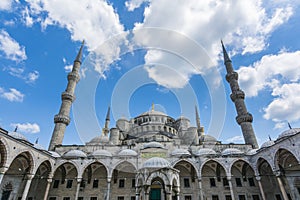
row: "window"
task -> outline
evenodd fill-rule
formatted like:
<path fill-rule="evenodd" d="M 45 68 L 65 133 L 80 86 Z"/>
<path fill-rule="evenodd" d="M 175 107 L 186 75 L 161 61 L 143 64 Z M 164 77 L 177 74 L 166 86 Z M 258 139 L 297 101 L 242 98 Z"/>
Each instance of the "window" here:
<path fill-rule="evenodd" d="M 90 197 L 90 200 L 97 200 L 97 197 Z"/>
<path fill-rule="evenodd" d="M 136 200 L 136 198 L 137 197 L 133 196 L 132 195 L 131 200 Z"/>
<path fill-rule="evenodd" d="M 33 197 L 28 197 L 28 200 L 33 200 Z"/>
<path fill-rule="evenodd" d="M 67 183 L 66 188 L 72 188 L 72 186 L 73 180 L 67 180 Z"/>
<path fill-rule="evenodd" d="M 248 178 L 249 184 L 249 186 L 255 186 L 255 183 L 253 178 Z"/>
<path fill-rule="evenodd" d="M 185 196 L 185 200 L 192 200 L 192 198 L 189 194 L 188 196 Z"/>
<path fill-rule="evenodd" d="M 63 197 L 63 200 L 70 200 L 70 197 Z"/>
<path fill-rule="evenodd" d="M 56 197 L 49 197 L 49 200 L 56 200 Z"/>
<path fill-rule="evenodd" d="M 124 188 L 125 186 L 125 180 L 124 179 L 120 179 L 119 182 L 119 188 Z M 123 198 L 124 198 L 124 197 L 123 196 Z"/>
<path fill-rule="evenodd" d="M 226 177 L 224 178 L 223 179 L 223 186 L 229 186 L 229 183 Z"/>
<path fill-rule="evenodd" d="M 85 180 L 82 180 L 80 183 L 80 187 L 83 188 L 85 188 L 86 183 Z"/>
<path fill-rule="evenodd" d="M 132 188 L 136 188 L 135 187 L 136 182 L 135 179 L 132 179 L 132 180 L 131 184 L 132 182 L 131 186 Z"/>
<path fill-rule="evenodd" d="M 242 183 L 241 178 L 236 178 L 235 181 L 236 179 L 236 183 L 237 187 L 242 187 Z"/>
<path fill-rule="evenodd" d="M 276 194 L 276 196 L 275 194 L 276 200 L 282 200 L 280 194 Z"/>
<path fill-rule="evenodd" d="M 225 200 L 232 200 L 231 195 L 225 195 Z"/>
<path fill-rule="evenodd" d="M 98 178 L 97 180 L 96 178 L 93 182 L 93 188 L 98 188 L 99 182 Z"/>
<path fill-rule="evenodd" d="M 218 195 L 212 195 L 212 200 L 219 200 L 219 199 Z"/>
<path fill-rule="evenodd" d="M 125 200 L 123 196 L 120 196 L 116 199 L 121 200 Z"/>
<path fill-rule="evenodd" d="M 255 200 L 260 200 L 259 195 L 252 195 L 252 199 Z"/>
<path fill-rule="evenodd" d="M 59 186 L 59 180 L 54 180 L 53 184 L 53 188 L 58 188 Z"/>
<path fill-rule="evenodd" d="M 84 200 L 84 197 L 78 197 L 78 200 Z"/>
<path fill-rule="evenodd" d="M 190 186 L 189 178 L 184 178 L 184 187 L 189 188 Z"/>
<path fill-rule="evenodd" d="M 214 178 L 210 178 L 210 186 L 212 187 L 216 187 L 216 183 Z"/>
<path fill-rule="evenodd" d="M 246 200 L 246 196 L 244 195 L 238 195 L 238 199 L 241 200 Z"/>

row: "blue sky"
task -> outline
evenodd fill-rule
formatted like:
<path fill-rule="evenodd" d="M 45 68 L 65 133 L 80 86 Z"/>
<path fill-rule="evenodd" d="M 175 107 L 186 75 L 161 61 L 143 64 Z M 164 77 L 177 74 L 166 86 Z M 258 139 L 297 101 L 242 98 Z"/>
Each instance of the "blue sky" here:
<path fill-rule="evenodd" d="M 235 122 L 236 111 L 229 97 L 230 89 L 224 77 L 226 73 L 223 65 L 220 42 L 222 38 L 239 75 L 240 86 L 246 92 L 246 102 L 248 109 L 254 116 L 253 126 L 260 144 L 268 139 L 269 134 L 273 140 L 284 130 L 288 128 L 287 121 L 294 127 L 300 126 L 300 43 L 300 16 L 299 0 L 282 0 L 274 2 L 256 0 L 248 1 L 213 0 L 209 1 L 139 0 L 117 1 L 91 0 L 82 1 L 76 0 L 53 1 L 45 0 L 20 1 L 16 0 L 1 0 L 0 8 L 0 127 L 12 131 L 17 124 L 18 131 L 23 134 L 33 143 L 39 137 L 39 143 L 47 148 L 54 127 L 53 118 L 58 112 L 61 102 L 60 98 L 61 92 L 65 90 L 67 82 L 67 74 L 79 49 L 82 40 L 86 41 L 81 72 L 81 79 L 76 90 L 76 100 L 71 112 L 72 121 L 66 131 L 64 144 L 81 144 L 100 134 L 108 105 L 112 107 L 111 127 L 115 126 L 115 120 L 121 117 L 131 118 L 151 109 L 151 104 L 155 103 L 155 108 L 175 118 L 184 115 L 191 119 L 191 124 L 195 125 L 194 105 L 198 105 L 201 118 L 201 122 L 207 134 L 213 135 L 224 143 L 232 142 L 242 143 L 240 127 Z"/>

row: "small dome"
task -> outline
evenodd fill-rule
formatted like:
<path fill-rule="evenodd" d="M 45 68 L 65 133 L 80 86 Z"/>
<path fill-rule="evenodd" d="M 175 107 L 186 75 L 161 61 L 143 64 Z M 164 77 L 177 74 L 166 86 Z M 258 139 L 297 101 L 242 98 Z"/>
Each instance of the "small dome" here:
<path fill-rule="evenodd" d="M 255 155 L 256 154 L 258 149 L 253 149 L 249 150 L 246 154 L 247 155 Z"/>
<path fill-rule="evenodd" d="M 261 145 L 260 149 L 261 148 L 266 148 L 271 146 L 275 144 L 276 143 L 272 140 L 269 140 L 265 142 Z"/>
<path fill-rule="evenodd" d="M 212 155 L 216 155 L 217 154 L 213 149 L 207 148 L 203 148 L 199 149 L 196 153 L 195 152 L 196 156 Z"/>
<path fill-rule="evenodd" d="M 89 156 L 97 158 L 95 157 L 112 157 L 112 155 L 109 151 L 102 149 L 98 149 L 100 150 L 97 150 L 91 153 Z"/>
<path fill-rule="evenodd" d="M 109 140 L 108 136 L 104 136 L 103 134 L 94 138 L 89 142 L 86 144 L 93 144 L 108 143 L 109 141 Z"/>
<path fill-rule="evenodd" d="M 67 152 L 62 156 L 65 158 L 86 158 L 87 156 L 83 151 L 79 150 L 71 150 Z"/>
<path fill-rule="evenodd" d="M 171 167 L 171 166 L 170 162 L 163 158 L 158 157 L 155 157 L 151 158 L 144 162 L 146 163 L 143 164 L 143 168 L 162 168 Z"/>
<path fill-rule="evenodd" d="M 222 155 L 226 156 L 229 155 L 239 155 L 244 153 L 240 150 L 235 148 L 228 148 L 222 151 Z"/>
<path fill-rule="evenodd" d="M 7 134 L 15 138 L 16 139 L 26 141 L 28 142 L 28 140 L 23 134 L 16 132 L 10 132 Z"/>
<path fill-rule="evenodd" d="M 203 143 L 216 143 L 217 141 L 218 140 L 214 137 L 210 135 L 202 135 L 199 137 L 199 141 Z"/>
<path fill-rule="evenodd" d="M 158 142 L 151 142 L 147 143 L 143 145 L 143 149 L 150 148 L 164 148 L 162 144 Z"/>
<path fill-rule="evenodd" d="M 174 156 L 179 156 L 177 157 L 186 156 L 190 156 L 191 155 L 189 151 L 185 149 L 174 149 L 176 150 L 172 151 L 171 155 Z"/>
<path fill-rule="evenodd" d="M 61 157 L 60 154 L 59 154 L 56 152 L 52 151 L 48 151 L 51 155 L 53 157 L 57 158 Z"/>
<path fill-rule="evenodd" d="M 123 149 L 125 150 L 121 150 L 118 154 L 120 156 L 137 156 L 137 152 L 133 150 L 129 149 Z"/>
<path fill-rule="evenodd" d="M 278 139 L 280 139 L 294 135 L 300 132 L 300 128 L 291 128 L 293 129 L 289 129 L 283 132 L 279 135 Z"/>

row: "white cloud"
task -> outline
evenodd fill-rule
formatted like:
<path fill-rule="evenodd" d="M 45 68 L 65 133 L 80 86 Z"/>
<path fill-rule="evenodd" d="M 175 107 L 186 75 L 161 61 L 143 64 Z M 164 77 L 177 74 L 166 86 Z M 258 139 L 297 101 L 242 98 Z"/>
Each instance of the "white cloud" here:
<path fill-rule="evenodd" d="M 271 94 L 274 98 L 263 110 L 264 114 L 263 117 L 268 120 L 271 120 L 275 122 L 275 128 L 281 128 L 286 121 L 294 122 L 300 119 L 300 111 L 297 109 L 300 105 L 300 60 L 298 59 L 300 56 L 300 51 L 290 52 L 286 52 L 286 50 L 282 50 L 276 55 L 268 55 L 264 56 L 258 61 L 247 67 L 243 66 L 238 71 L 240 79 L 239 80 L 241 87 L 246 92 L 247 96 L 253 97 L 258 96 L 259 92 L 269 88 Z"/>
<path fill-rule="evenodd" d="M 234 46 L 233 51 L 237 53 L 252 53 L 261 51 L 268 45 L 267 40 L 271 33 L 279 26 L 287 21 L 293 13 L 292 7 L 288 4 L 275 4 L 270 8 L 264 8 L 261 0 L 247 1 L 205 1 L 193 0 L 182 3 L 180 0 L 167 0 L 163 1 L 157 0 L 151 0 L 145 8 L 144 15 L 145 17 L 143 23 L 136 23 L 135 30 L 147 27 L 155 27 L 175 31 L 189 37 L 203 47 L 212 60 L 210 61 L 202 59 L 202 63 L 199 67 L 200 71 L 207 71 L 202 69 L 215 66 L 219 57 L 220 49 L 220 38 L 223 38 L 226 43 Z M 144 33 L 144 37 L 137 38 L 144 46 L 154 41 L 162 45 L 170 45 L 170 41 L 158 34 L 154 35 Z M 178 71 L 185 77 L 189 77 L 194 73 L 190 71 L 182 72 L 191 67 L 186 64 L 180 66 L 179 64 L 174 66 L 172 61 L 170 65 Z M 127 9 L 132 10 L 140 5 L 144 1 L 139 0 L 133 0 L 126 3 Z M 187 45 L 182 45 L 177 37 L 174 42 L 186 52 L 192 47 Z M 160 60 L 155 61 L 165 63 L 170 60 L 165 52 L 160 53 Z M 190 52 L 191 58 L 196 60 L 197 55 Z M 150 64 L 153 60 L 145 58 L 146 64 Z M 167 73 L 161 73 L 160 77 L 168 77 Z M 208 61 L 212 65 L 207 65 Z"/>
<path fill-rule="evenodd" d="M 134 10 L 142 5 L 142 3 L 150 1 L 148 0 L 129 0 L 131 1 L 127 1 L 126 0 L 125 5 L 129 11 L 133 11 Z"/>
<path fill-rule="evenodd" d="M 13 0 L 1 0 L 0 3 L 0 10 L 10 10 L 11 8 L 11 7 Z"/>
<path fill-rule="evenodd" d="M 7 59 L 9 59 L 15 61 L 19 61 L 26 60 L 27 58 L 25 51 L 25 47 L 24 46 L 20 46 L 20 44 L 12 38 L 10 36 L 5 30 L 0 30 L 0 51 L 2 51 Z"/>
<path fill-rule="evenodd" d="M 73 65 L 65 65 L 64 68 L 66 72 L 71 72 L 73 68 Z"/>
<path fill-rule="evenodd" d="M 26 83 L 34 83 L 39 77 L 39 72 L 35 70 L 31 72 L 27 73 L 25 72 L 25 68 L 18 67 L 20 68 L 12 67 L 8 67 L 3 69 L 5 70 L 3 71 L 9 71 L 7 72 L 11 75 L 19 78 L 25 80 Z"/>
<path fill-rule="evenodd" d="M 26 133 L 30 133 L 35 134 L 33 133 L 38 133 L 40 132 L 40 128 L 38 124 L 34 123 L 15 123 L 11 124 L 12 127 L 16 127 L 16 126 L 18 127 L 18 131 Z"/>
<path fill-rule="evenodd" d="M 240 143 L 244 142 L 244 140 L 243 136 L 234 136 L 225 140 L 227 141 L 225 142 L 232 143 Z"/>
<path fill-rule="evenodd" d="M 1 97 L 8 100 L 12 102 L 22 102 L 24 98 L 25 95 L 21 93 L 21 92 L 14 88 L 10 88 L 9 91 L 7 91 L 3 88 L 0 88 L 0 97 Z"/>

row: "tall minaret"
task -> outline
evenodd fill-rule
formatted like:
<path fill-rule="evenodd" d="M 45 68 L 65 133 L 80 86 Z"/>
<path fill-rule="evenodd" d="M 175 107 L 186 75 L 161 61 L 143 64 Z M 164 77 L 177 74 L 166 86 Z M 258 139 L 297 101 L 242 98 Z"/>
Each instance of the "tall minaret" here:
<path fill-rule="evenodd" d="M 241 127 L 244 138 L 246 144 L 251 144 L 254 148 L 258 148 L 256 137 L 253 130 L 252 123 L 253 119 L 252 115 L 248 112 L 244 101 L 245 96 L 244 92 L 240 89 L 238 82 L 238 73 L 233 70 L 232 63 L 229 57 L 222 41 L 221 41 L 223 52 L 224 59 L 224 63 L 226 67 L 227 74 L 226 75 L 226 79 L 227 81 L 230 85 L 232 93 L 230 96 L 235 105 L 237 113 L 236 121 Z"/>
<path fill-rule="evenodd" d="M 84 41 L 83 41 L 79 51 L 75 60 L 73 64 L 73 68 L 71 72 L 68 75 L 68 82 L 66 90 L 63 92 L 61 96 L 62 102 L 60 109 L 59 114 L 55 115 L 54 120 L 55 126 L 49 146 L 49 150 L 54 150 L 56 145 L 61 145 L 63 140 L 66 127 L 70 122 L 70 111 L 72 103 L 75 99 L 74 92 L 77 84 L 80 79 L 79 72 L 79 71 L 81 64 L 82 56 L 82 52 L 84 44 Z"/>
<path fill-rule="evenodd" d="M 110 117 L 110 107 L 108 107 L 108 108 L 105 121 L 105 125 L 103 129 L 102 130 L 102 131 L 104 135 L 104 136 L 108 136 L 109 131 Z"/>
<path fill-rule="evenodd" d="M 199 117 L 197 106 L 195 106 L 195 111 L 196 119 L 197 131 L 199 136 L 204 135 L 204 129 L 205 128 L 201 127 L 200 119 L 200 115 Z"/>

